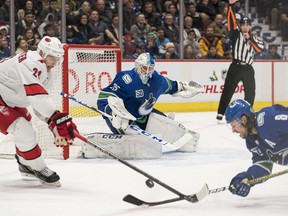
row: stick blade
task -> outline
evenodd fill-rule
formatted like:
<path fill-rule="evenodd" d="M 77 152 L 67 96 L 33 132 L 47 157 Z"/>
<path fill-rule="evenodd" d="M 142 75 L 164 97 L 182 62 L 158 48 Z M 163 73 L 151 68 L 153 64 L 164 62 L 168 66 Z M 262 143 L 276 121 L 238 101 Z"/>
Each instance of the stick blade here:
<path fill-rule="evenodd" d="M 127 195 L 123 198 L 123 201 L 139 206 L 143 205 L 145 202 L 132 195 L 129 194 Z"/>
<path fill-rule="evenodd" d="M 197 200 L 198 202 L 204 199 L 209 193 L 209 188 L 207 184 L 205 183 L 203 187 L 202 187 L 200 191 L 195 194 L 197 198 Z"/>

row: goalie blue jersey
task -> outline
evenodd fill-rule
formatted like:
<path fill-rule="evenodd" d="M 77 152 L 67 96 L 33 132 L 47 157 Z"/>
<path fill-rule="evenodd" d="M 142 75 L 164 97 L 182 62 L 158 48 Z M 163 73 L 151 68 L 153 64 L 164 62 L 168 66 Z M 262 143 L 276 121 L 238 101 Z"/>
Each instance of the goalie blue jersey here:
<path fill-rule="evenodd" d="M 261 109 L 257 114 L 255 120 L 255 124 L 258 131 L 258 135 L 254 137 L 255 136 L 248 136 L 246 139 L 246 145 L 249 150 L 253 155 L 252 159 L 254 163 L 262 161 L 263 162 L 268 161 L 282 165 L 288 165 L 288 108 L 278 104 L 272 106 Z"/>
<path fill-rule="evenodd" d="M 106 87 L 100 92 L 97 103 L 98 109 L 109 114 L 112 112 L 108 104 L 107 98 L 110 96 L 115 96 L 120 98 L 123 100 L 125 107 L 135 118 L 139 119 L 143 117 L 148 115 L 152 110 L 154 105 L 161 94 L 172 94 L 178 91 L 178 86 L 177 82 L 163 76 L 156 71 L 152 75 L 147 84 L 143 84 L 139 76 L 134 69 L 117 73 L 111 84 Z"/>

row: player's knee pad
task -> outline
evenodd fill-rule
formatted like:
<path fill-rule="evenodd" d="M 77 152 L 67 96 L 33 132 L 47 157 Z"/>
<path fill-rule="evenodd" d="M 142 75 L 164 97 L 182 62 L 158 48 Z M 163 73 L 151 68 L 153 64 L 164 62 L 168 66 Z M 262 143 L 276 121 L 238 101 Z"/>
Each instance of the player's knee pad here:
<path fill-rule="evenodd" d="M 12 123 L 9 127 L 7 131 L 10 133 L 14 135 L 14 140 L 17 148 L 18 148 L 22 151 L 28 151 L 32 149 L 37 145 L 36 136 L 33 128 L 31 122 L 28 122 L 25 118 L 21 117 L 20 117 Z"/>
<path fill-rule="evenodd" d="M 99 146 L 118 156 L 122 158 L 129 159 L 151 159 L 160 158 L 162 155 L 162 148 L 161 144 L 142 136 L 138 135 L 139 134 L 133 135 L 123 135 L 103 133 L 93 133 L 87 135 L 89 140 L 90 140 Z M 110 157 L 99 150 L 93 147 L 86 143 L 82 143 L 82 148 L 83 158 L 108 158 Z"/>
<path fill-rule="evenodd" d="M 146 131 L 152 134 L 156 134 L 160 136 L 166 141 L 167 141 L 173 144 L 173 143 L 178 142 L 183 142 L 183 147 L 179 148 L 177 151 L 191 152 L 195 152 L 196 150 L 196 146 L 198 145 L 199 135 L 198 133 L 190 130 L 180 123 L 167 117 L 155 113 L 151 113 L 147 124 Z"/>

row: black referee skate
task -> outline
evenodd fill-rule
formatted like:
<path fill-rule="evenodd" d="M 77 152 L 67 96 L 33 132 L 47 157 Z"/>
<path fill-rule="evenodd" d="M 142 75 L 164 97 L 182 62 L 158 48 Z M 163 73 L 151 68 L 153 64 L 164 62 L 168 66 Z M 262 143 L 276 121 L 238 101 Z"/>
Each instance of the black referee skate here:
<path fill-rule="evenodd" d="M 55 172 L 51 170 L 47 167 L 45 168 L 41 171 L 37 171 L 32 169 L 28 166 L 22 164 L 19 160 L 19 158 L 17 154 L 16 153 L 15 157 L 19 166 L 19 170 L 22 176 L 38 178 L 43 185 L 53 186 L 60 187 L 61 185 L 59 181 L 60 179 L 59 175 Z"/>

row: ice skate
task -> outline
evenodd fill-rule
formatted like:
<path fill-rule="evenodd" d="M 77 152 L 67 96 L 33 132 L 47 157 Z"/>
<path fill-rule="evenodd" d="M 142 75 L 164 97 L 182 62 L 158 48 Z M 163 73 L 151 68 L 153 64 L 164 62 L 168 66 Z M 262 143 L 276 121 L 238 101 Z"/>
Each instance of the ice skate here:
<path fill-rule="evenodd" d="M 59 183 L 60 178 L 58 174 L 55 172 L 51 170 L 47 167 L 42 170 L 43 171 L 38 171 L 34 170 L 34 173 L 37 178 L 41 180 L 39 181 L 44 185 L 60 187 L 61 185 L 60 181 Z"/>
<path fill-rule="evenodd" d="M 15 157 L 19 166 L 18 167 L 21 175 L 24 176 L 29 177 L 33 177 L 37 178 L 36 177 L 32 169 L 28 166 L 22 164 L 19 160 L 19 158 L 17 154 L 15 154 Z"/>

